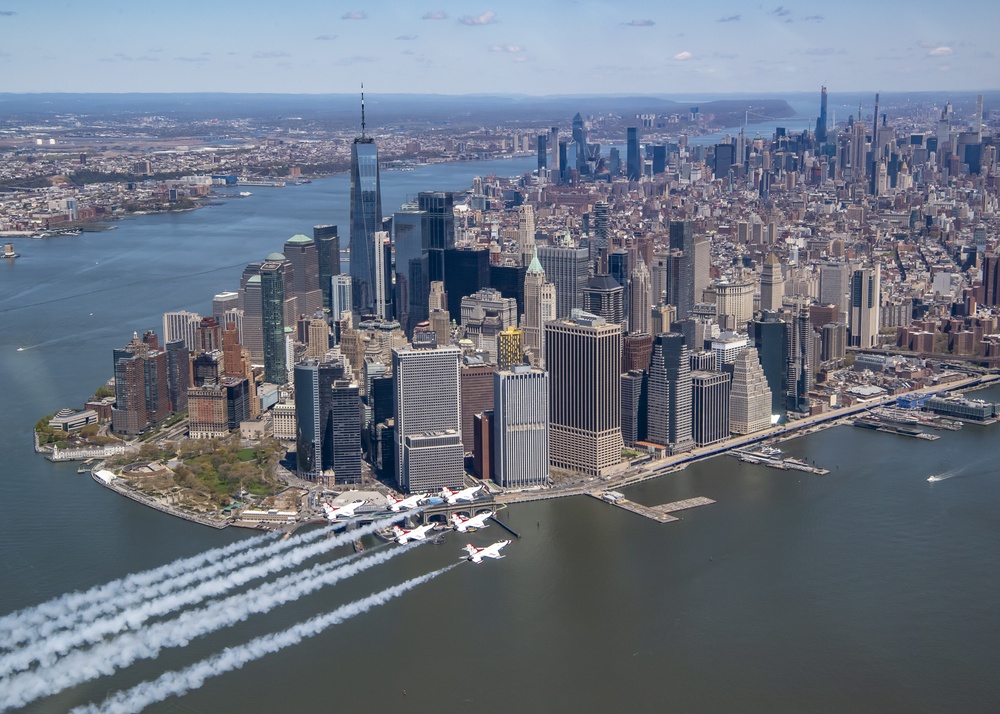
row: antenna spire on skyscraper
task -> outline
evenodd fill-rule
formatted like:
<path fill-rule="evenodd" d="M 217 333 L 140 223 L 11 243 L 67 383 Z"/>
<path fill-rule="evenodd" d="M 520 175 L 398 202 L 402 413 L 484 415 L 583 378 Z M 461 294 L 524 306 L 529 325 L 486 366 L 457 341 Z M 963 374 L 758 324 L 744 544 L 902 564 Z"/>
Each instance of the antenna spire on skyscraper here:
<path fill-rule="evenodd" d="M 363 81 L 361 84 L 361 135 L 363 140 L 365 137 L 365 114 L 364 93 L 363 88 L 364 90 Z"/>

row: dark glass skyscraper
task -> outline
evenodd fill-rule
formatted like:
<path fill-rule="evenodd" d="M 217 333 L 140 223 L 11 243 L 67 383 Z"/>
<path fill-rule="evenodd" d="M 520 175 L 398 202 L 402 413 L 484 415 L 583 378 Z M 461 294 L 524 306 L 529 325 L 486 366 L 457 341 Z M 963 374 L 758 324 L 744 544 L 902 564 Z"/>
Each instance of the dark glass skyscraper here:
<path fill-rule="evenodd" d="M 283 384 L 287 382 L 287 371 L 284 329 L 285 329 L 284 313 L 285 293 L 283 266 L 279 261 L 267 260 L 260 267 L 261 289 L 261 314 L 265 375 L 265 381 L 274 384 Z"/>
<path fill-rule="evenodd" d="M 627 178 L 630 180 L 639 180 L 642 174 L 642 158 L 640 152 L 640 140 L 638 127 L 629 127 L 627 130 L 627 148 L 626 164 Z"/>
<path fill-rule="evenodd" d="M 816 141 L 824 144 L 827 140 L 827 90 L 824 85 L 821 89 L 821 102 L 820 115 L 817 120 L 816 129 Z M 876 122 L 877 124 L 877 115 Z"/>
<path fill-rule="evenodd" d="M 323 305 L 326 309 L 331 307 L 331 280 L 332 276 L 340 273 L 340 240 L 338 234 L 338 227 L 334 225 L 318 225 L 313 227 L 313 236 L 317 249 L 319 264 L 319 283 L 323 296 Z"/>
<path fill-rule="evenodd" d="M 373 139 L 363 135 L 355 139 L 351 151 L 350 263 L 353 291 L 353 308 L 363 314 L 372 314 L 375 307 L 375 278 L 374 233 L 382 229 L 382 217 L 377 147 Z"/>
<path fill-rule="evenodd" d="M 357 483 L 361 481 L 360 405 L 358 384 L 346 380 L 342 362 L 321 362 L 306 360 L 294 368 L 297 433 L 297 471 L 300 478 L 313 481 L 333 473 L 335 483 Z"/>

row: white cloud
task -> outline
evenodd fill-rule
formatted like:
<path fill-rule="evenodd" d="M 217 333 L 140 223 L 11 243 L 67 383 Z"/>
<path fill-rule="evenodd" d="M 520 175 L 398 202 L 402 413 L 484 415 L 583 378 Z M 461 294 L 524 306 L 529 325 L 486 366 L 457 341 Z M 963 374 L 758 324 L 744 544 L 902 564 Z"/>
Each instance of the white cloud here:
<path fill-rule="evenodd" d="M 928 56 L 948 56 L 954 53 L 953 52 L 952 48 L 945 46 L 940 46 L 929 50 L 927 53 Z"/>
<path fill-rule="evenodd" d="M 681 51 L 673 56 L 673 59 L 677 61 L 684 61 L 689 60 L 693 58 L 693 54 L 689 51 Z"/>
<path fill-rule="evenodd" d="M 525 49 L 523 47 L 516 45 L 494 45 L 490 46 L 490 52 L 495 52 L 518 53 L 523 51 Z"/>
<path fill-rule="evenodd" d="M 494 24 L 497 22 L 497 14 L 493 11 L 488 11 L 478 16 L 464 16 L 459 18 L 459 22 L 464 25 L 471 26 L 478 26 Z"/>

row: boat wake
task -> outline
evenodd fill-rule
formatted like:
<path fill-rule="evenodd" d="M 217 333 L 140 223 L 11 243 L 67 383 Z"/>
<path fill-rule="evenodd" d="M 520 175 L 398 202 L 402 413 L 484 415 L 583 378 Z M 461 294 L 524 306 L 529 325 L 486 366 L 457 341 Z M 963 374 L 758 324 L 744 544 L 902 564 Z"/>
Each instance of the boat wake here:
<path fill-rule="evenodd" d="M 947 471 L 940 474 L 934 474 L 930 476 L 927 480 L 929 482 L 936 482 L 952 478 L 960 474 L 962 469 L 952 469 L 954 470 Z"/>

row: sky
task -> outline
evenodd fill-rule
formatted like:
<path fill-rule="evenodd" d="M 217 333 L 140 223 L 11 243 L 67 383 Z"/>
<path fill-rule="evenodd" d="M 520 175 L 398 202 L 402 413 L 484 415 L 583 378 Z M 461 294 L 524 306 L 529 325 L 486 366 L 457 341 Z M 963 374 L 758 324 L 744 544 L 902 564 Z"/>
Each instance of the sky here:
<path fill-rule="evenodd" d="M 733 0 L 689 2 L 610 0 L 483 0 L 448 2 L 441 0 L 324 0 L 152 0 L 0 0 L 0 90 L 8 92 L 220 92 L 341 93 L 356 91 L 362 80 L 370 93 L 643 94 L 815 91 L 823 83 L 832 91 L 980 91 L 1000 88 L 1000 49 L 993 40 L 1000 23 L 1000 3 L 995 0 L 906 1 L 882 0 L 750 4 Z"/>

